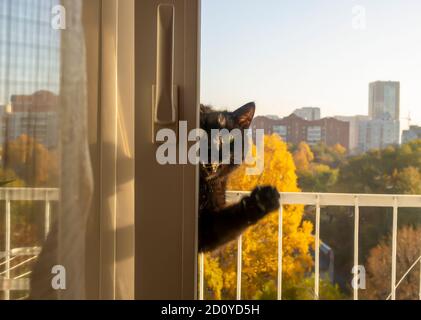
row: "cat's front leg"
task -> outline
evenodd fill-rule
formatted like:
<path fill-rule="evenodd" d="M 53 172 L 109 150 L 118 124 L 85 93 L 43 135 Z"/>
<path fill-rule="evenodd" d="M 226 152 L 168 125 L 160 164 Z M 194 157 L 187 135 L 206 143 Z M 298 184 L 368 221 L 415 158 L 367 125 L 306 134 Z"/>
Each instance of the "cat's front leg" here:
<path fill-rule="evenodd" d="M 235 239 L 249 227 L 255 224 L 269 213 L 278 209 L 280 196 L 276 189 L 267 185 L 266 187 L 258 187 L 252 192 L 250 196 L 243 198 L 240 202 L 226 208 L 214 212 L 210 211 L 203 212 L 199 217 L 199 251 L 211 251 Z"/>
<path fill-rule="evenodd" d="M 242 198 L 242 204 L 244 208 L 244 213 L 249 219 L 249 224 L 254 224 L 267 214 L 274 211 L 279 209 L 280 205 L 279 201 L 281 197 L 275 187 L 270 186 L 266 186 L 260 187 L 261 186 L 255 188 L 249 197 Z"/>

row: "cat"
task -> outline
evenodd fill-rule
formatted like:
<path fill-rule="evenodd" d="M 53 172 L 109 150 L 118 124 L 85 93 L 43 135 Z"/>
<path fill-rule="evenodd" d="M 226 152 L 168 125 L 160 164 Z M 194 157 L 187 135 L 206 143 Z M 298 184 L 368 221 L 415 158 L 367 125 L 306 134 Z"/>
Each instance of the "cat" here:
<path fill-rule="evenodd" d="M 231 143 L 231 160 L 228 165 L 220 163 L 213 165 L 201 163 L 199 167 L 200 175 L 199 206 L 199 252 L 207 252 L 212 251 L 235 239 L 249 227 L 255 224 L 269 213 L 279 209 L 279 194 L 275 188 L 270 186 L 256 187 L 249 196 L 245 196 L 240 202 L 227 206 L 225 196 L 229 175 L 239 166 L 233 162 L 234 147 Z M 228 130 L 239 129 L 243 131 L 249 129 L 255 113 L 255 103 L 249 103 L 233 112 L 223 111 L 217 111 L 208 106 L 200 105 L 200 127 L 211 137 L 211 129 Z M 210 152 L 212 142 L 208 142 Z"/>

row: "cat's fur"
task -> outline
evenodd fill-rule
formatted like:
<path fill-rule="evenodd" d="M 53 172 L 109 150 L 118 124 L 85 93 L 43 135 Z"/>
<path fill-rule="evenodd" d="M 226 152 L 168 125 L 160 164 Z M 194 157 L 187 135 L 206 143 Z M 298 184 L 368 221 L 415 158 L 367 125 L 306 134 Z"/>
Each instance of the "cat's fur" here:
<path fill-rule="evenodd" d="M 231 160 L 230 164 L 220 164 L 217 166 L 213 166 L 205 164 L 200 164 L 199 235 L 199 251 L 201 252 L 213 250 L 230 241 L 235 239 L 250 226 L 255 224 L 268 213 L 278 209 L 279 207 L 279 195 L 276 189 L 270 186 L 258 187 L 252 192 L 250 196 L 245 197 L 238 203 L 228 206 L 226 204 L 225 196 L 227 181 L 229 176 L 238 166 L 234 164 L 233 157 L 233 148 L 231 145 Z M 205 130 L 210 138 L 212 129 L 227 129 L 230 131 L 234 129 L 246 130 L 250 127 L 255 111 L 255 103 L 250 103 L 233 112 L 223 111 L 216 111 L 209 107 L 201 106 L 201 116 L 200 121 L 201 129 Z"/>

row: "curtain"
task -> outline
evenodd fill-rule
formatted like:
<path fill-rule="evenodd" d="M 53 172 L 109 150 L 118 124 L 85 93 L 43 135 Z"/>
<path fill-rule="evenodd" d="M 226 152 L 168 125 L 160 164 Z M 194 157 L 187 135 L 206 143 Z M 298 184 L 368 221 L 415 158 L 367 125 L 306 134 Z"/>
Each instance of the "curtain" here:
<path fill-rule="evenodd" d="M 0 0 L 0 134 L 1 156 L 0 179 L 0 299 L 85 299 L 85 268 L 87 221 L 93 192 L 93 180 L 88 145 L 86 52 L 82 19 L 82 0 Z M 65 30 L 57 29 L 52 21 L 64 13 Z"/>
<path fill-rule="evenodd" d="M 66 31 L 62 33 L 62 46 L 61 50 L 62 64 L 60 101 L 61 105 L 59 117 L 60 121 L 60 161 L 61 165 L 60 176 L 60 195 L 59 214 L 33 274 L 31 289 L 31 298 L 85 299 L 85 242 L 87 221 L 91 198 L 93 193 L 93 182 L 88 143 L 87 114 L 86 70 L 86 60 L 84 34 L 82 24 L 82 0 L 63 0 L 63 5 L 66 9 Z M 53 290 L 51 283 L 51 271 L 54 265 L 63 266 L 65 271 L 66 290 Z"/>

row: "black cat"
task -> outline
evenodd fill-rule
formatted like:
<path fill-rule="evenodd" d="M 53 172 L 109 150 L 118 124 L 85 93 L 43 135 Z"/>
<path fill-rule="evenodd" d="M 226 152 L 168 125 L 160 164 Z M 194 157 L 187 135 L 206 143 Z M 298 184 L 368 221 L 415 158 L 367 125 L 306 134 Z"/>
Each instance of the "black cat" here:
<path fill-rule="evenodd" d="M 231 144 L 231 160 L 229 164 L 222 164 L 213 165 L 201 163 L 200 167 L 199 236 L 199 252 L 211 251 L 230 241 L 235 239 L 250 226 L 255 224 L 267 214 L 279 208 L 279 195 L 276 189 L 270 186 L 258 187 L 252 192 L 250 196 L 244 197 L 240 202 L 233 205 L 227 206 L 225 198 L 226 186 L 229 175 L 238 165 L 234 164 L 233 147 Z M 221 111 L 216 111 L 209 107 L 205 106 L 201 106 L 200 126 L 211 138 L 211 129 L 226 129 L 230 131 L 236 129 L 245 130 L 249 128 L 253 119 L 255 111 L 255 103 L 250 103 L 233 112 Z M 209 149 L 211 149 L 211 142 L 209 142 Z"/>

